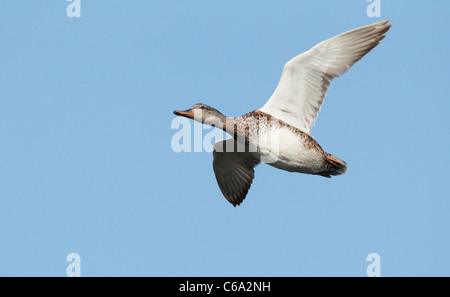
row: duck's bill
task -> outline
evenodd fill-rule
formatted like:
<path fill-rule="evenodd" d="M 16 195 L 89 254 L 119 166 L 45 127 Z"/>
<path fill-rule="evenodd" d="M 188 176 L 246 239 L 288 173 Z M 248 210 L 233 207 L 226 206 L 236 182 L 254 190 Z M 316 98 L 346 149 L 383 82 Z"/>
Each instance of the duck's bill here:
<path fill-rule="evenodd" d="M 194 118 L 194 114 L 193 111 L 189 110 L 183 111 L 179 111 L 175 110 L 174 113 L 175 115 L 182 116 L 189 118 Z"/>

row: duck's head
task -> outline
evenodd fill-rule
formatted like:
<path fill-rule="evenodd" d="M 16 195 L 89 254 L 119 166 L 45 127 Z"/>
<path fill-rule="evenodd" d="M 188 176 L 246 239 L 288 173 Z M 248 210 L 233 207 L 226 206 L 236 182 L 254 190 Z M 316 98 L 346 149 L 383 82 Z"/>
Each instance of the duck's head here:
<path fill-rule="evenodd" d="M 221 128 L 224 126 L 226 118 L 224 115 L 217 110 L 207 105 L 199 103 L 200 104 L 196 104 L 189 109 L 184 111 L 180 111 L 176 110 L 174 112 L 175 115 L 183 116 L 208 125 L 215 126 Z"/>

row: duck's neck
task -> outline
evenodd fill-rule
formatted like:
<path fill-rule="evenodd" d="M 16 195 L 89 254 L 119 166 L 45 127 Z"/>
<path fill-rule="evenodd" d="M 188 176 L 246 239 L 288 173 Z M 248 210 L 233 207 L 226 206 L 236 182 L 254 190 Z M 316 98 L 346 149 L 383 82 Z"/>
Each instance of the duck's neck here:
<path fill-rule="evenodd" d="M 220 113 L 218 113 L 213 117 L 207 118 L 204 123 L 205 124 L 215 127 L 231 134 L 232 135 L 234 135 L 235 128 L 235 118 L 226 117 L 226 116 Z"/>

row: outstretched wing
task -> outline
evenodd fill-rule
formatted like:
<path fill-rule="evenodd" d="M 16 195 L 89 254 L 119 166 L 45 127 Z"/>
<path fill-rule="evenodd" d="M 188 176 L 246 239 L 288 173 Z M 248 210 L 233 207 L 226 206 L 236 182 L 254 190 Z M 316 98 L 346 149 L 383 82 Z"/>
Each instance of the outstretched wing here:
<path fill-rule="evenodd" d="M 259 159 L 251 152 L 239 152 L 236 147 L 236 141 L 232 138 L 229 139 L 218 141 L 214 144 L 213 157 L 213 167 L 218 185 L 226 199 L 235 206 L 240 204 L 245 199 L 254 177 L 254 167 L 260 163 Z"/>
<path fill-rule="evenodd" d="M 318 44 L 311 49 L 294 58 L 285 64 L 280 81 L 274 93 L 269 100 L 260 110 L 270 114 L 299 129 L 309 134 L 319 111 L 332 80 L 348 71 L 348 69 L 379 44 L 391 26 L 386 24 L 390 21 L 386 20 L 355 29 L 326 40 Z"/>

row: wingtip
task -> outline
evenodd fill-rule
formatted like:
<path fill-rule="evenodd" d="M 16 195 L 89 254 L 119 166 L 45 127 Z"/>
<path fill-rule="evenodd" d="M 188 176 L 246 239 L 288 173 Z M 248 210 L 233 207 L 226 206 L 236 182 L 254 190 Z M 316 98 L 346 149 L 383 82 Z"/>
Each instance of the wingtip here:
<path fill-rule="evenodd" d="M 235 208 L 241 204 L 241 202 L 237 200 L 229 200 L 227 197 L 227 199 L 230 203 Z"/>
<path fill-rule="evenodd" d="M 390 19 L 386 19 L 382 21 L 380 21 L 369 25 L 367 26 L 378 27 L 389 27 L 389 29 L 392 25 L 393 24 L 388 24 L 390 21 Z"/>

